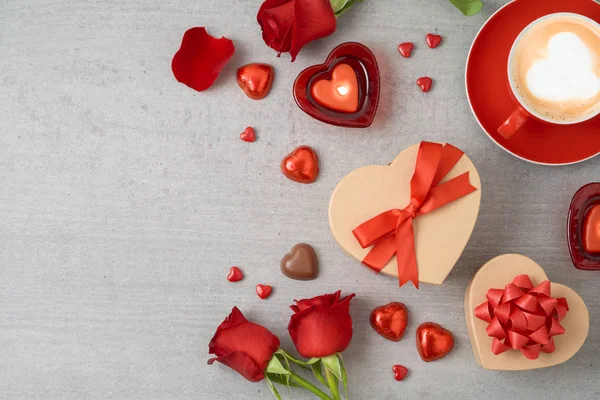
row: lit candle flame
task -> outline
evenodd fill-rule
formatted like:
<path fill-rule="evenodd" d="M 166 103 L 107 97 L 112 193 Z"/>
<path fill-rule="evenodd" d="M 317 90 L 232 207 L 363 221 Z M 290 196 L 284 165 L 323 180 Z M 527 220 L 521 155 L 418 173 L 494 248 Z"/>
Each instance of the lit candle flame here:
<path fill-rule="evenodd" d="M 339 95 L 343 96 L 347 95 L 349 91 L 347 87 L 342 85 L 343 86 L 340 86 L 336 87 L 336 90 Z"/>

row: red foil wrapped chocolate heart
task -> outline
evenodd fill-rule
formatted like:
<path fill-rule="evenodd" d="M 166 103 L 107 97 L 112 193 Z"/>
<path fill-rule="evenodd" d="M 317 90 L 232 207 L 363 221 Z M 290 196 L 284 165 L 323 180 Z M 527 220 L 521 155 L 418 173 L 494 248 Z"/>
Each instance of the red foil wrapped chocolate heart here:
<path fill-rule="evenodd" d="M 454 348 L 454 341 L 453 334 L 438 324 L 430 322 L 426 322 L 418 327 L 416 335 L 416 342 L 418 351 L 423 361 L 428 362 L 437 360 L 447 355 Z"/>
<path fill-rule="evenodd" d="M 375 116 L 379 101 L 380 83 L 379 72 L 376 59 L 371 51 L 364 45 L 354 42 L 347 42 L 336 47 L 329 55 L 324 64 L 309 67 L 299 74 L 294 84 L 294 97 L 299 107 L 306 113 L 316 119 L 329 124 L 346 127 L 363 128 L 370 126 Z"/>
<path fill-rule="evenodd" d="M 316 180 L 319 171 L 318 162 L 318 157 L 314 149 L 308 146 L 300 146 L 282 160 L 281 165 L 281 170 L 285 176 L 291 180 L 301 183 L 307 184 L 312 183 Z"/>
<path fill-rule="evenodd" d="M 249 98 L 256 100 L 264 99 L 270 91 L 274 76 L 274 71 L 273 67 L 267 64 L 257 63 L 251 63 L 238 68 L 236 76 L 238 84 Z"/>
<path fill-rule="evenodd" d="M 375 308 L 370 315 L 370 323 L 372 327 L 378 334 L 387 339 L 393 341 L 399 341 L 403 336 L 408 323 L 408 311 L 405 305 L 399 302 L 391 302 L 389 304 Z"/>

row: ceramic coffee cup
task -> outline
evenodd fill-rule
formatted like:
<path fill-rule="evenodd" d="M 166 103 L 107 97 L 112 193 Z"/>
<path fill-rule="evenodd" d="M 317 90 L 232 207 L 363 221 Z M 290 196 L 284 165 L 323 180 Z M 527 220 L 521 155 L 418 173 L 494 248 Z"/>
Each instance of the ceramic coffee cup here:
<path fill-rule="evenodd" d="M 600 36 L 595 36 L 600 30 L 600 24 L 585 16 L 574 13 L 557 13 L 544 16 L 531 23 L 517 37 L 512 46 L 508 60 L 508 83 L 516 109 L 498 129 L 499 133 L 508 139 L 518 132 L 526 121 L 533 119 L 549 124 L 564 125 L 578 124 L 596 117 L 600 114 L 600 86 L 592 86 L 581 80 L 588 78 L 596 85 L 600 85 L 600 77 L 597 73 L 600 62 L 598 58 L 600 43 L 596 41 Z M 559 109 L 563 101 L 560 96 L 552 98 L 552 100 L 540 99 L 539 103 L 549 103 L 550 107 L 536 109 L 533 91 L 529 86 L 534 84 L 538 92 L 546 93 L 550 96 L 557 96 L 561 89 L 564 96 L 566 91 L 571 95 L 582 91 L 589 95 L 590 89 L 594 94 L 583 102 L 588 102 L 586 110 L 578 115 L 576 111 L 566 116 L 551 112 L 552 105 Z M 560 20 L 579 23 L 590 32 L 585 41 L 568 35 L 570 31 L 560 31 Z M 522 76 L 522 70 L 516 67 L 517 62 L 521 63 L 522 58 L 536 58 L 538 63 L 536 73 L 531 80 L 528 69 L 526 78 Z M 553 72 L 567 77 L 563 82 L 558 79 L 551 79 Z M 522 56 L 523 48 L 534 49 L 537 55 L 530 57 L 531 51 Z M 581 74 L 582 65 L 589 66 L 589 75 Z M 548 46 L 539 52 L 546 54 L 547 59 L 537 53 L 541 46 Z M 542 23 L 547 32 L 538 35 Z M 537 43 L 541 36 L 546 34 L 542 43 Z M 579 101 L 570 98 L 563 103 Z M 568 85 L 573 80 L 577 81 L 577 85 Z M 542 67 L 539 61 L 549 64 Z M 551 39 L 546 40 L 548 35 L 553 35 Z M 560 84 L 561 88 L 551 87 Z M 552 40 L 554 47 L 550 49 Z M 589 42 L 593 42 L 590 49 Z"/>

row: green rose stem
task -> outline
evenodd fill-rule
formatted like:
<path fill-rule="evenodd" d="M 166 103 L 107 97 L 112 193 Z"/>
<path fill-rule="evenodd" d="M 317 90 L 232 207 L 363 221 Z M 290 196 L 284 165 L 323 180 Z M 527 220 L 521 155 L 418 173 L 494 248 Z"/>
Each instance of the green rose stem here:
<path fill-rule="evenodd" d="M 334 400 L 339 399 L 339 393 L 337 398 L 333 399 L 325 393 L 311 383 L 295 373 L 295 372 L 291 370 L 289 371 L 290 379 L 292 380 L 301 387 L 302 387 L 310 391 L 317 396 L 323 400 Z"/>
<path fill-rule="evenodd" d="M 334 400 L 340 400 L 341 398 L 339 392 L 338 385 L 338 381 L 334 374 L 327 368 L 325 368 L 325 376 Z"/>

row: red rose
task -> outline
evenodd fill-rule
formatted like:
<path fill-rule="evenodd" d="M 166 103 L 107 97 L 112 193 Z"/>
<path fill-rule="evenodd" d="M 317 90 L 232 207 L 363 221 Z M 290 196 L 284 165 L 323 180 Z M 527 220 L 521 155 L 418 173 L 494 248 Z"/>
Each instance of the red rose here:
<path fill-rule="evenodd" d="M 356 294 L 352 294 L 340 300 L 341 290 L 333 294 L 327 294 L 310 299 L 295 300 L 296 304 L 290 307 L 294 312 L 287 328 L 299 354 L 306 358 L 315 358 L 326 357 L 345 350 L 348 346 L 352 338 L 352 321 L 349 311 L 350 301 Z"/>
<path fill-rule="evenodd" d="M 266 0 L 261 6 L 257 15 L 258 22 L 261 26 L 265 43 L 279 53 L 290 52 L 293 62 L 303 46 L 314 40 L 331 35 L 336 29 L 336 18 L 329 0 Z"/>
<path fill-rule="evenodd" d="M 250 381 L 257 382 L 263 379 L 266 368 L 274 353 L 278 350 L 280 342 L 278 337 L 262 326 L 248 321 L 237 307 L 233 307 L 231 314 L 221 324 L 209 344 L 209 353 L 218 356 L 209 360 L 208 364 L 218 361 L 230 367 Z"/>

